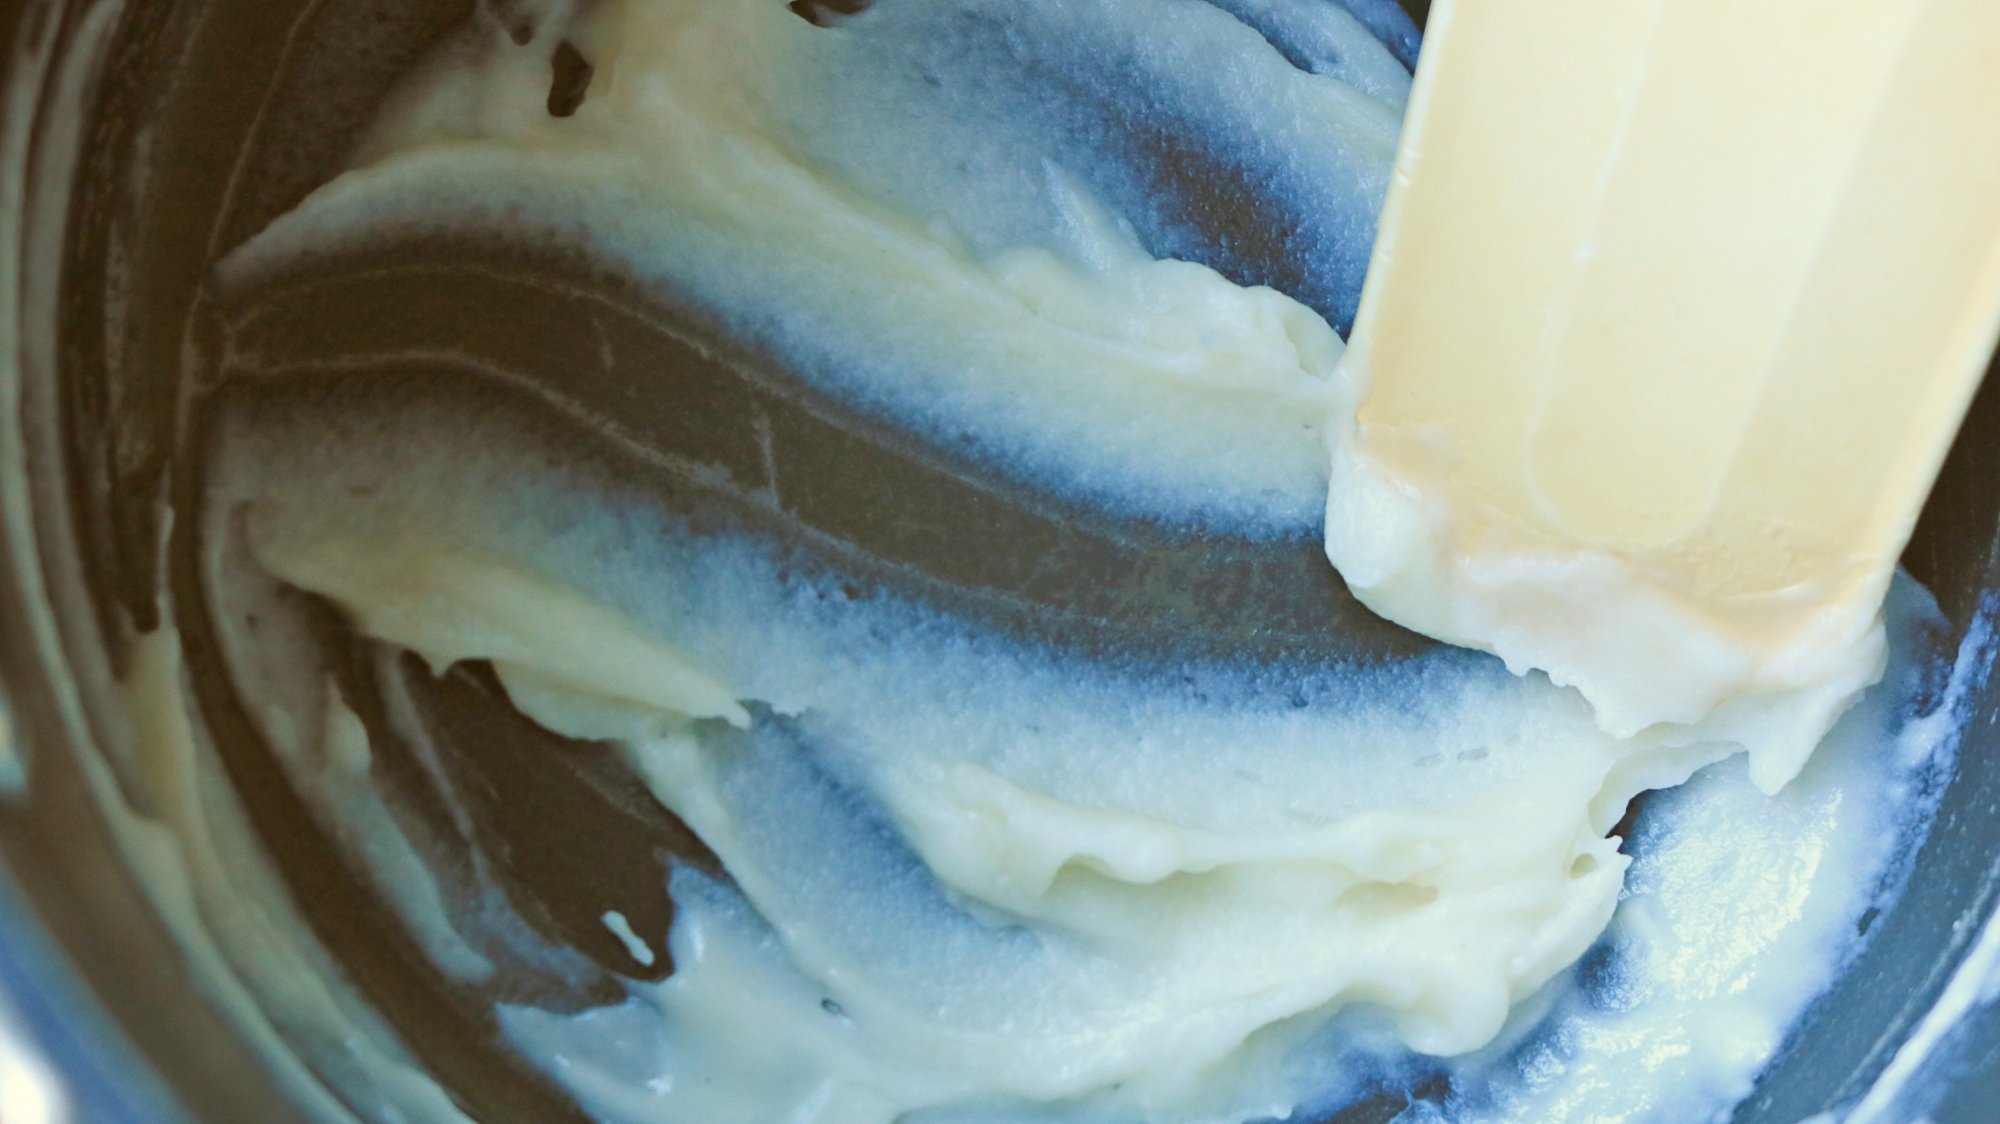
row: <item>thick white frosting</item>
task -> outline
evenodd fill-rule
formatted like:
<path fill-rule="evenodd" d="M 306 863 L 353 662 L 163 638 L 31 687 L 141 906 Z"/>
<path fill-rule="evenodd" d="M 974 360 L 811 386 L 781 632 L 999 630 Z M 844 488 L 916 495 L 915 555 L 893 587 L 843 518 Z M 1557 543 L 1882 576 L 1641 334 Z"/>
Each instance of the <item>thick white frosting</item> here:
<path fill-rule="evenodd" d="M 1579 695 L 1457 651 L 1390 666 L 1128 663 L 1054 650 L 892 591 L 854 597 L 844 575 L 789 566 L 779 544 L 662 519 L 621 481 L 551 452 L 506 418 L 371 407 L 365 400 L 301 416 L 224 419 L 213 468 L 207 581 L 233 676 L 309 803 L 365 829 L 349 848 L 442 971 L 475 982 L 490 968 L 497 905 L 453 898 L 369 792 L 357 727 L 243 563 L 337 605 L 360 635 L 444 669 L 486 660 L 518 710 L 558 734 L 613 742 L 648 788 L 716 853 L 729 877 L 677 871 L 672 977 L 583 1014 L 505 1003 L 500 1025 L 518 1049 L 606 1121 L 1242 1120 L 1333 1104 L 1416 1073 L 1448 1068 L 1469 1119 L 1690 1119 L 1733 1102 L 1837 964 L 1919 790 L 1855 782 L 1919 772 L 1932 742 L 1899 743 L 1930 608 L 1914 587 L 1896 600 L 1896 669 L 1794 788 L 1768 804 L 1745 784 L 1731 742 L 1656 730 L 1607 735 Z M 1310 532 L 1326 483 L 1321 425 L 1339 385 L 1341 286 L 1290 298 L 1171 256 L 1177 232 L 1081 158 L 1100 120 L 1037 107 L 1018 90 L 1021 66 L 1088 90 L 1106 48 L 1158 88 L 1162 119 L 1274 157 L 1273 184 L 1315 183 L 1362 225 L 1384 182 L 1402 90 L 1386 51 L 1337 5 L 1130 0 L 891 3 L 827 29 L 753 0 L 601 0 L 573 18 L 560 5 L 525 46 L 487 26 L 446 47 L 401 93 L 345 175 L 224 263 L 223 288 L 240 294 L 323 251 L 415 230 L 488 230 L 582 246 L 783 359 L 804 382 L 1022 485 L 1121 516 L 1251 540 Z M 452 1115 L 344 997 L 291 1011 L 273 977 L 322 954 L 289 930 L 273 957 L 214 919 L 244 989 L 286 1012 L 328 1083 L 354 1082 L 413 1120 Z M 1609 834 L 1635 796 L 1708 769 L 1649 819 L 1660 849 L 1633 863 Z M 565 37 L 598 69 L 575 117 L 546 114 L 550 56 Z M 185 723 L 166 635 L 133 688 L 153 714 Z M 1324 65 L 1301 69 L 1228 11 L 1242 10 Z M 339 1054 L 342 1028 L 359 1025 L 368 1065 Z M 1618 953 L 1609 969 L 1573 971 L 1593 945 Z M 1243 108 L 1269 129 L 1231 133 Z"/>
<path fill-rule="evenodd" d="M 247 547 L 271 575 L 334 600 L 374 639 L 419 653 L 435 667 L 492 658 L 517 707 L 554 731 L 617 742 L 650 788 L 718 853 L 733 882 L 685 870 L 676 878 L 675 977 L 583 1017 L 510 1007 L 508 1033 L 606 1120 L 669 1121 L 725 1116 L 885 1121 L 909 1112 L 1079 1102 L 1093 1119 L 1246 1120 L 1338 1093 L 1342 1052 L 1399 1043 L 1487 1074 L 1547 1007 L 1525 1002 L 1599 940 L 1626 887 L 1627 858 L 1606 834 L 1636 792 L 1677 783 L 1736 747 L 1604 735 L 1581 698 L 1467 654 L 1372 670 L 1304 669 L 1308 708 L 1265 686 L 1259 668 L 1194 664 L 1185 681 L 1053 654 L 955 617 L 787 570 L 753 539 L 709 539 L 647 514 L 612 481 L 559 469 L 489 420 L 460 431 L 436 416 L 385 417 L 366 408 L 232 433 L 222 509 L 239 512 Z M 1822 985 L 1892 840 L 1901 794 L 1836 815 L 1846 783 L 1903 769 L 1893 742 L 1912 667 L 1873 705 L 1851 715 L 1823 776 L 1774 804 L 1730 771 L 1683 795 L 1660 827 L 1661 914 L 1629 904 L 1617 938 L 1635 962 L 1626 986 L 1664 996 L 1630 1017 L 1637 1027 L 1710 1019 L 1708 1046 L 1684 1065 L 1733 1089 L 1777 1046 L 1789 1012 Z M 593 645 L 664 672 L 639 692 L 600 672 Z M 1571 1059 L 1578 1074 L 1650 1072 L 1637 1049 Z M 1899 603 L 1901 647 L 1909 652 L 1928 610 L 1914 588 Z M 268 640 L 237 634 L 246 665 Z M 1526 1104 L 1569 1093 L 1517 1089 Z"/>
<path fill-rule="evenodd" d="M 1286 64 L 1257 33 L 1207 3 L 893 4 L 868 12 L 868 32 L 813 27 L 780 4 L 655 0 L 603 3 L 523 47 L 489 28 L 442 52 L 386 112 L 347 173 L 230 259 L 223 278 L 240 287 L 334 238 L 351 243 L 412 228 L 493 230 L 590 248 L 690 308 L 725 319 L 740 336 L 864 411 L 894 416 L 1000 473 L 1151 518 L 1277 532 L 1315 523 L 1326 479 L 1321 434 L 1328 376 L 1344 345 L 1320 314 L 1272 289 L 1238 286 L 1213 269 L 1148 252 L 1193 237 L 1179 211 L 1218 203 L 1150 199 L 1166 170 L 1120 167 L 1157 158 L 1109 151 L 1152 143 L 1105 102 L 1129 86 L 1158 101 L 1149 111 L 1243 161 L 1246 191 L 1270 192 L 1321 224 L 1294 237 L 1352 275 L 1314 280 L 1323 312 L 1350 314 L 1395 140 L 1397 104 Z M 545 110 L 554 40 L 566 32 L 596 67 L 588 99 L 572 118 L 554 119 Z M 1397 66 L 1373 38 L 1336 7 L 1313 22 L 1354 60 Z M 1019 89 L 1021 71 L 1058 70 L 1057 90 Z"/>

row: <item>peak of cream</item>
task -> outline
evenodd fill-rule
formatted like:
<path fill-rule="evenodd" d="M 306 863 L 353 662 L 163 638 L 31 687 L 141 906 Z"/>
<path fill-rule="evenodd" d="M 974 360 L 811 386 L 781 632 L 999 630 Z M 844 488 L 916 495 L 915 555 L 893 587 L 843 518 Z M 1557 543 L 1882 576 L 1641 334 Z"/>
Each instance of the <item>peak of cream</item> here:
<path fill-rule="evenodd" d="M 1441 5 L 1435 10 L 1397 171 L 1335 410 L 1327 552 L 1360 598 L 1388 618 L 1580 689 L 1607 731 L 1625 736 L 1654 725 L 1747 745 L 1759 786 L 1780 788 L 1884 662 L 1881 609 L 1897 559 L 1992 350 L 2000 310 L 2000 75 L 1986 62 L 2000 45 L 2000 10 L 1973 0 L 1792 0 L 1755 6 L 1700 0 L 1537 14 L 1530 5 Z"/>

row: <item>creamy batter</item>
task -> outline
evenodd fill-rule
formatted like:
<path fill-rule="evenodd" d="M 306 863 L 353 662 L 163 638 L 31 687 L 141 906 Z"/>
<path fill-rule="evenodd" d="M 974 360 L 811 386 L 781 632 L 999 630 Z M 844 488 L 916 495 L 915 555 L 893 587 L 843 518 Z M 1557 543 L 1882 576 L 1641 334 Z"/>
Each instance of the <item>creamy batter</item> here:
<path fill-rule="evenodd" d="M 450 869 L 382 791 L 377 736 L 436 752 L 414 707 L 365 720 L 328 661 L 320 605 L 367 650 L 439 677 L 478 668 L 542 731 L 608 750 L 713 856 L 671 864 L 672 926 L 657 933 L 609 902 L 596 916 L 636 969 L 594 1003 L 496 995 L 499 1033 L 594 1117 L 615 1121 L 1243 1121 L 1323 1113 L 1444 1075 L 1450 1094 L 1413 1100 L 1406 1118 L 1688 1121 L 1733 1105 L 1855 945 L 1856 919 L 1890 901 L 1948 755 L 1963 683 L 1941 690 L 1929 596 L 1905 580 L 1890 599 L 1888 671 L 1782 793 L 1756 792 L 1732 741 L 1604 734 L 1576 693 L 1452 649 L 1391 659 L 1218 644 L 1150 650 L 1100 621 L 1038 630 L 795 527 L 767 432 L 762 481 L 679 460 L 675 449 L 579 453 L 618 418 L 548 420 L 544 398 L 338 365 L 264 367 L 252 347 L 212 424 L 201 583 L 234 686 L 297 789 L 441 973 L 472 986 L 527 966 L 558 992 L 590 972 L 576 951 L 546 940 L 477 870 Z M 871 7 L 750 0 L 603 0 L 487 12 L 407 81 L 342 176 L 220 265 L 217 292 L 242 302 L 336 262 L 479 235 L 588 258 L 722 359 L 909 455 L 1077 524 L 1246 552 L 1314 548 L 1328 484 L 1324 426 L 1408 87 L 1413 34 L 1385 4 L 1304 0 L 882 0 Z M 296 934 L 216 916 L 225 900 L 266 901 L 196 803 L 228 819 L 228 795 L 164 763 L 152 775 L 186 795 L 174 819 L 195 890 L 176 916 L 211 933 L 242 1015 L 296 1052 L 328 1115 L 450 1120 L 457 1112 L 350 998 L 285 991 L 319 954 Z M 161 635 L 132 688 L 194 766 L 201 736 L 178 713 L 174 637 Z M 521 374 L 414 350 L 401 358 L 519 390 Z M 1251 213 L 1264 246 L 1215 215 Z"/>

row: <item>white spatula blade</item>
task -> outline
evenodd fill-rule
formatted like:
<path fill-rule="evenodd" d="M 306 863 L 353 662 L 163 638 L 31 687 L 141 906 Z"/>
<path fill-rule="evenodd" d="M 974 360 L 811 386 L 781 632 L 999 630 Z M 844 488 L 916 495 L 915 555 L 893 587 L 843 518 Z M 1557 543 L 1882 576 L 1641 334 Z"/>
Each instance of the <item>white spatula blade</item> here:
<path fill-rule="evenodd" d="M 1345 373 L 1352 396 L 1337 416 L 1328 552 L 1361 598 L 1387 617 L 1580 687 L 1613 733 L 1677 722 L 1750 743 L 1758 782 L 1782 785 L 1854 694 L 1880 674 L 1880 605 L 1895 564 L 2000 330 L 2000 4 L 1982 0 L 1471 0 L 1434 6 L 1393 185 Z"/>

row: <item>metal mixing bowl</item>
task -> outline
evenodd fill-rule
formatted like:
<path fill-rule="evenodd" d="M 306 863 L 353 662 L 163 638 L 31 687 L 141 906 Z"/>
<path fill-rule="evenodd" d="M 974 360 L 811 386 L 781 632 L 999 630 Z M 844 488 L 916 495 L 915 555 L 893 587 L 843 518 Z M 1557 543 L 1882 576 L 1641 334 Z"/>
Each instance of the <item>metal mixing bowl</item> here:
<path fill-rule="evenodd" d="M 25 769 L 24 789 L 0 799 L 0 1043 L 10 1025 L 56 1074 L 79 1119 L 279 1122 L 300 1117 L 201 989 L 113 843 L 86 774 L 89 751 L 105 738 L 122 639 L 155 625 L 163 509 L 183 458 L 186 356 L 205 346 L 202 286 L 210 262 L 326 179 L 395 76 L 473 9 L 473 0 L 0 0 L 0 545 L 0 666 L 9 730 L 0 770 Z M 1980 945 L 2000 884 L 2000 685 L 1977 690 L 1956 771 L 1901 904 L 1870 922 L 1870 941 L 1848 974 L 1812 1008 L 1735 1120 L 1788 1123 L 1861 1100 L 1887 1070 L 1905 1083 L 1878 1120 L 1992 1121 L 2000 1098 L 2000 1011 L 1985 1006 Z M 482 1046 L 453 1047 L 478 1031 L 433 994 L 348 880 L 311 859 L 283 863 L 311 925 L 417 1048 L 418 1055 L 482 1120 L 573 1119 L 548 1086 Z M 1907 567 L 1935 592 L 1959 637 L 2000 593 L 2000 384 L 1979 399 L 1906 557 Z M 1902 1048 L 1943 997 L 1968 1015 L 1948 1033 Z M 274 852 L 312 848 L 311 832 L 261 821 Z M 1343 1115 L 1344 1121 L 1388 1120 L 1406 1104 L 1388 1095 Z M 236 780 L 251 789 L 280 783 L 246 765 Z"/>

